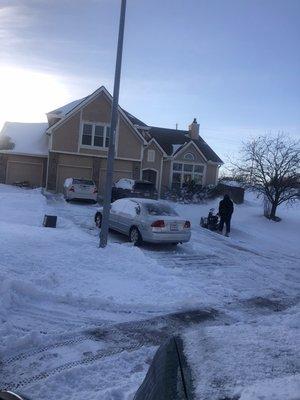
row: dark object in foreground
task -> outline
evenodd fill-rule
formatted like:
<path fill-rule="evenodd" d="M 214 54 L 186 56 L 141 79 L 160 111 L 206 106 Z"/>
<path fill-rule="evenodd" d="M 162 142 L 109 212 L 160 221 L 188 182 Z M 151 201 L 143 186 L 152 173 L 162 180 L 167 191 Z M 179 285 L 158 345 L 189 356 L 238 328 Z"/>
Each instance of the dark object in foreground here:
<path fill-rule="evenodd" d="M 134 396 L 134 400 L 193 400 L 194 398 L 190 371 L 183 352 L 183 345 L 182 340 L 178 337 L 172 337 L 161 345 L 155 355 L 145 378 L 142 384 Z"/>
<path fill-rule="evenodd" d="M 223 200 L 220 201 L 219 206 L 219 211 L 218 213 L 220 217 L 219 230 L 221 232 L 223 231 L 224 223 L 226 227 L 226 234 L 224 235 L 228 236 L 230 232 L 231 219 L 234 209 L 233 203 L 228 194 L 225 194 Z"/>
<path fill-rule="evenodd" d="M 56 228 L 57 218 L 57 216 L 49 215 L 45 215 L 44 218 L 43 222 L 43 226 L 46 227 Z"/>
<path fill-rule="evenodd" d="M 0 391 L 0 400 L 27 400 L 23 397 L 21 397 L 21 396 L 9 391 Z"/>
<path fill-rule="evenodd" d="M 207 217 L 201 217 L 200 224 L 203 228 L 209 229 L 213 231 L 217 231 L 219 228 L 219 216 L 216 214 L 214 214 L 214 208 L 210 209 Z"/>

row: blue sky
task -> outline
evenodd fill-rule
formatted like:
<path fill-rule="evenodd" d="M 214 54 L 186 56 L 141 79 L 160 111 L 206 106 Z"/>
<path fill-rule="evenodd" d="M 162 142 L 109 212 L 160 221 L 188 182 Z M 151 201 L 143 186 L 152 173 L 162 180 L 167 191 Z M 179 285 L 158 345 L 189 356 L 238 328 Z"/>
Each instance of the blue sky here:
<path fill-rule="evenodd" d="M 127 0 L 127 7 L 120 102 L 123 107 L 150 125 L 160 126 L 185 129 L 195 116 L 199 120 L 202 137 L 226 160 L 227 155 L 237 151 L 242 141 L 250 136 L 270 132 L 284 131 L 296 136 L 300 134 L 300 23 L 300 0 Z M 112 92 L 120 0 L 0 0 L 0 84 L 0 122 L 6 120 L 43 120 L 43 113 L 74 99 L 85 96 L 103 84 Z"/>

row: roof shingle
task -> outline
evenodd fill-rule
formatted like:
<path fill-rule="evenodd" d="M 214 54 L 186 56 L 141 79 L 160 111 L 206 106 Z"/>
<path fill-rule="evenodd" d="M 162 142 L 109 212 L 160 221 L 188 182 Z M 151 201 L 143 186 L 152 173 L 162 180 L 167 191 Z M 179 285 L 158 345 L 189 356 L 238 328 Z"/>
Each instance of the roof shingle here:
<path fill-rule="evenodd" d="M 191 139 L 188 135 L 190 131 L 170 129 L 157 127 L 151 127 L 148 133 L 157 141 L 167 154 L 171 156 L 174 152 L 175 146 L 178 145 L 182 145 L 191 141 L 193 141 L 208 161 L 216 162 L 217 163 L 224 163 L 219 157 L 204 140 L 200 135 L 197 140 Z"/>

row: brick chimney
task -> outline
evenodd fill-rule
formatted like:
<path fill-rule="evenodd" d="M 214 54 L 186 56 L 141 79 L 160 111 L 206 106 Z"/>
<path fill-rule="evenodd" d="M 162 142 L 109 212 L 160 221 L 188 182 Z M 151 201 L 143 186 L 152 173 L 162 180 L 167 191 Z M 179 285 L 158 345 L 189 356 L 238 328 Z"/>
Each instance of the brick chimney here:
<path fill-rule="evenodd" d="M 199 137 L 199 129 L 200 125 L 197 122 L 196 118 L 194 118 L 193 122 L 190 124 L 188 130 L 189 130 L 189 134 L 188 134 L 191 139 L 198 139 Z"/>

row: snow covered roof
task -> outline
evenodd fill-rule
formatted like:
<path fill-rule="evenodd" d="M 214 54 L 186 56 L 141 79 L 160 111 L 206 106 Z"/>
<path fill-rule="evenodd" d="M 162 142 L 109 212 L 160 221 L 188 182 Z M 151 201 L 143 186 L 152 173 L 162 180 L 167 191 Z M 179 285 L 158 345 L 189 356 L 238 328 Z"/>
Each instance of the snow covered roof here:
<path fill-rule="evenodd" d="M 87 96 L 83 98 L 78 100 L 73 101 L 63 106 L 49 112 L 46 114 L 54 114 L 62 117 L 66 115 L 73 109 L 76 107 L 88 97 L 90 96 Z"/>
<path fill-rule="evenodd" d="M 18 153 L 36 155 L 48 155 L 48 137 L 45 133 L 49 123 L 31 123 L 9 122 L 5 122 L 2 130 L 0 133 L 0 146 L 4 139 L 9 138 L 9 142 L 10 146 L 7 148 L 2 148 L 5 152 L 10 153 Z"/>
<path fill-rule="evenodd" d="M 89 97 L 91 97 L 94 93 L 91 94 L 81 99 L 73 101 L 63 106 L 51 111 L 47 113 L 47 115 L 51 115 L 52 114 L 57 116 L 58 117 L 62 117 L 66 116 L 66 115 Z M 124 112 L 126 116 L 132 123 L 132 124 L 147 127 L 147 125 L 136 117 L 127 111 L 125 109 L 121 108 L 123 112 Z"/>
<path fill-rule="evenodd" d="M 172 155 L 174 155 L 179 149 L 183 148 L 183 147 L 186 143 L 186 142 L 183 144 L 174 144 L 172 145 L 173 149 L 173 151 Z"/>

